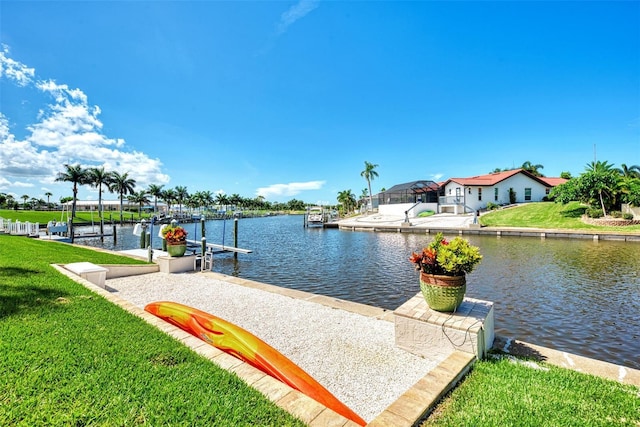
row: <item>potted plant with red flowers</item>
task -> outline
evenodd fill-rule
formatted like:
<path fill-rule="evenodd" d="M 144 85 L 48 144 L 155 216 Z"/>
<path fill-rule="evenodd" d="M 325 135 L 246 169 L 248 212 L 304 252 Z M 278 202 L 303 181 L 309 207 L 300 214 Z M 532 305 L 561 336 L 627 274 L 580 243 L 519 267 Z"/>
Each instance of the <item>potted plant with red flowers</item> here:
<path fill-rule="evenodd" d="M 183 256 L 186 251 L 186 246 L 187 244 L 186 239 L 188 232 L 182 227 L 177 225 L 172 223 L 172 224 L 167 226 L 162 229 L 162 235 L 166 242 L 167 247 L 167 251 L 169 255 L 175 257 L 179 257 Z"/>
<path fill-rule="evenodd" d="M 466 291 L 466 274 L 472 271 L 482 258 L 478 247 L 472 245 L 465 239 L 457 237 L 449 241 L 445 239 L 442 233 L 438 233 L 430 243 L 419 253 L 413 253 L 409 259 L 420 272 L 420 287 L 424 297 L 430 308 L 437 311 L 448 312 L 455 311 L 462 302 Z"/>

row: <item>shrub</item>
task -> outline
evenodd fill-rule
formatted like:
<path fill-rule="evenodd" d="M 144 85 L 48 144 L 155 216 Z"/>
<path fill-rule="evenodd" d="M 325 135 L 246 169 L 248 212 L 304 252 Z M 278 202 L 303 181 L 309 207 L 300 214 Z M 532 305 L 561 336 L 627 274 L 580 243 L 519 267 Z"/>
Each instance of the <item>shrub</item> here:
<path fill-rule="evenodd" d="M 604 216 L 602 209 L 596 208 L 588 208 L 586 211 L 587 216 L 591 218 L 600 218 Z"/>
<path fill-rule="evenodd" d="M 622 218 L 622 212 L 618 211 L 611 211 L 610 214 L 612 217 L 617 218 Z"/>
<path fill-rule="evenodd" d="M 622 216 L 623 219 L 628 220 L 632 220 L 634 219 L 634 215 L 631 213 L 624 213 Z"/>
<path fill-rule="evenodd" d="M 488 202 L 486 208 L 488 210 L 494 210 L 499 209 L 500 206 L 497 204 L 492 202 Z"/>

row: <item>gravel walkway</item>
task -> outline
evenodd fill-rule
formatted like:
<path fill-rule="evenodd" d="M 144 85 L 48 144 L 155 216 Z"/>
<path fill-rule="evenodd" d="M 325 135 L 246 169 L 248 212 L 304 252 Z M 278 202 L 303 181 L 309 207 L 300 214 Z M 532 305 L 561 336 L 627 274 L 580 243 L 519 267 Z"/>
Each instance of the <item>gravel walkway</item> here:
<path fill-rule="evenodd" d="M 395 347 L 394 323 L 384 320 L 380 320 L 315 303 L 227 282 L 199 273 L 168 274 L 164 272 L 106 280 L 106 284 L 117 295 L 143 308 L 146 304 L 156 301 L 174 301 L 200 309 L 232 322 L 254 334 L 281 352 L 322 384 L 344 403 L 369 422 L 445 358 L 430 360 L 415 356 Z"/>

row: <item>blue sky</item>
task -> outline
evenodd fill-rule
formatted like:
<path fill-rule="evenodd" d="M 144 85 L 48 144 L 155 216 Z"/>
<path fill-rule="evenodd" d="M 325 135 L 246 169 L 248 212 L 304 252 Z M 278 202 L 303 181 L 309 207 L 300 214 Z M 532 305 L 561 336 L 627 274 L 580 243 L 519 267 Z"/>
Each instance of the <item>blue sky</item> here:
<path fill-rule="evenodd" d="M 366 160 L 377 165 L 378 177 L 372 183 L 373 192 L 412 180 L 474 176 L 528 162 L 544 165 L 545 176 L 558 176 L 564 170 L 577 176 L 594 157 L 616 164 L 640 165 L 640 2 L 404 1 L 262 1 L 258 2 L 172 1 L 1 1 L 0 10 L 0 192 L 42 198 L 49 190 L 53 200 L 72 195 L 70 185 L 53 181 L 66 163 L 130 173 L 141 190 L 153 183 L 172 188 L 185 185 L 189 192 L 208 191 L 252 197 L 261 195 L 271 202 L 299 199 L 311 203 L 335 203 L 338 191 L 351 189 L 358 197 L 367 184 L 360 175 Z M 78 197 L 97 200 L 96 190 L 82 186 Z"/>

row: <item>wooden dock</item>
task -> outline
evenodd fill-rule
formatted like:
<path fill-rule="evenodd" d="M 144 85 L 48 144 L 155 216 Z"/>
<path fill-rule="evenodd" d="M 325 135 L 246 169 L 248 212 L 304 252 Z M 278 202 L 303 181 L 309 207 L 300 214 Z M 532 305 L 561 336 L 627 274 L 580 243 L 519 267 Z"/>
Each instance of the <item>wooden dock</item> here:
<path fill-rule="evenodd" d="M 248 249 L 239 248 L 232 246 L 223 245 L 210 243 L 206 243 L 207 250 L 208 250 L 214 253 L 229 252 L 248 254 L 253 252 L 252 250 Z M 193 240 L 187 240 L 188 249 L 201 249 L 201 242 Z"/>

